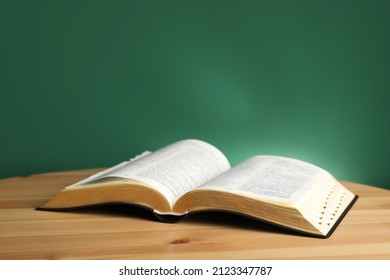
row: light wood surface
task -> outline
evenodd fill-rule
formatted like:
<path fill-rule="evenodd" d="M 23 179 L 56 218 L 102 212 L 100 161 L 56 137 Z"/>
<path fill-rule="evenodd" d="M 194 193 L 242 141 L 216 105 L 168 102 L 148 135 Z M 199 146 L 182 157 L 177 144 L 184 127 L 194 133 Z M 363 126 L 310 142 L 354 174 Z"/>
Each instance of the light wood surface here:
<path fill-rule="evenodd" d="M 229 214 L 215 213 L 194 214 L 175 224 L 157 222 L 148 211 L 134 207 L 121 205 L 90 208 L 61 212 L 38 211 L 34 209 L 43 204 L 64 187 L 100 170 L 95 169 L 42 174 L 4 179 L 0 179 L 0 259 L 390 259 L 390 191 L 374 187 L 353 183 L 343 182 L 345 186 L 359 195 L 359 199 L 329 239 L 322 239 L 302 236 L 250 219 Z"/>

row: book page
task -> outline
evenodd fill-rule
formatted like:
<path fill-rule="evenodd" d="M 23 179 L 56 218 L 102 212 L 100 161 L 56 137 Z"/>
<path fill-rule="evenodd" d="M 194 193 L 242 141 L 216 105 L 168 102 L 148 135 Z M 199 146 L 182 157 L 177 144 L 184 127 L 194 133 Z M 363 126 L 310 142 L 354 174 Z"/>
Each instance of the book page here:
<path fill-rule="evenodd" d="M 224 155 L 215 147 L 205 142 L 198 140 L 184 140 L 169 145 L 135 160 L 119 164 L 118 166 L 110 169 L 94 180 L 98 180 L 111 177 L 135 180 L 147 184 L 161 192 L 168 200 L 172 204 L 183 194 L 219 175 L 230 168 L 230 164 Z"/>
<path fill-rule="evenodd" d="M 214 189 L 233 192 L 240 194 L 248 195 L 252 197 L 259 197 L 265 199 L 283 202 L 292 202 L 298 200 L 314 186 L 324 180 L 329 174 L 324 170 L 311 164 L 297 160 L 288 158 L 273 156 L 255 156 L 245 161 L 221 175 L 199 187 L 199 189 Z"/>
<path fill-rule="evenodd" d="M 92 175 L 86 178 L 71 185 L 66 187 L 66 189 L 70 189 L 74 188 L 78 186 L 89 184 L 108 177 L 107 174 L 112 174 L 114 170 L 120 169 L 121 167 L 126 165 L 147 155 L 151 153 L 150 151 L 144 151 L 144 152 L 138 155 L 133 158 L 130 158 L 129 161 L 125 161 L 118 164 L 112 167 L 95 174 Z"/>

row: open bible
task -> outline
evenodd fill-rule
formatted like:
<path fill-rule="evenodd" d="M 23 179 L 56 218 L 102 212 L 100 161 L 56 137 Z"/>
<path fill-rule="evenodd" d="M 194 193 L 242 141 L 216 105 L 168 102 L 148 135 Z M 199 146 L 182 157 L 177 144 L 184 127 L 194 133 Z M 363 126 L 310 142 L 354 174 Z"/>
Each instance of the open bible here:
<path fill-rule="evenodd" d="M 138 205 L 150 209 L 163 221 L 167 217 L 179 217 L 191 212 L 213 210 L 231 212 L 251 217 L 303 233 L 321 237 L 329 237 L 358 197 L 344 187 L 328 172 L 316 166 L 299 160 L 276 156 L 254 156 L 232 168 L 224 154 L 215 147 L 203 141 L 190 139 L 177 142 L 164 147 L 154 152 L 146 152 L 130 160 L 126 161 L 65 188 L 39 209 L 61 209 L 111 203 L 126 203 Z"/>

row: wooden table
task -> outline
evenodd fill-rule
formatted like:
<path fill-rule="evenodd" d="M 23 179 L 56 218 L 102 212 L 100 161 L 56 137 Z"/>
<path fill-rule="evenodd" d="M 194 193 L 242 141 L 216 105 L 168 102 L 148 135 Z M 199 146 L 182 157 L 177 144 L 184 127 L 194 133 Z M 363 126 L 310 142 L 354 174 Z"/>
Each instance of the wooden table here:
<path fill-rule="evenodd" d="M 129 206 L 106 206 L 61 212 L 38 211 L 34 209 L 47 201 L 65 186 L 99 171 L 95 169 L 42 174 L 4 179 L 0 179 L 0 259 L 390 259 L 390 191 L 374 187 L 354 183 L 342 182 L 351 190 L 360 196 L 356 203 L 329 239 L 322 239 L 302 236 L 250 219 L 229 214 L 213 213 L 194 214 L 175 224 L 157 222 L 149 211 Z"/>

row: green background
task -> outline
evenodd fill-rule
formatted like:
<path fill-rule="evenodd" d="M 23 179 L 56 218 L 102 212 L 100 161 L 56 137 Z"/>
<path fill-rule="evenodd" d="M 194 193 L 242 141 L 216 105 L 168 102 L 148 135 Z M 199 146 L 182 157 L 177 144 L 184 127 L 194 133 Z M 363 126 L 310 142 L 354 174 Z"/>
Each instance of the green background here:
<path fill-rule="evenodd" d="M 389 160 L 390 156 L 390 70 L 390 1 L 208 1 L 2 1 L 0 5 L 0 85 L 1 155 L 0 178 L 41 172 L 110 166 L 146 150 L 153 150 L 175 141 L 188 138 L 198 138 L 212 143 L 223 151 L 234 165 L 254 154 L 273 154 L 303 159 L 327 169 L 337 178 L 390 188 Z"/>

